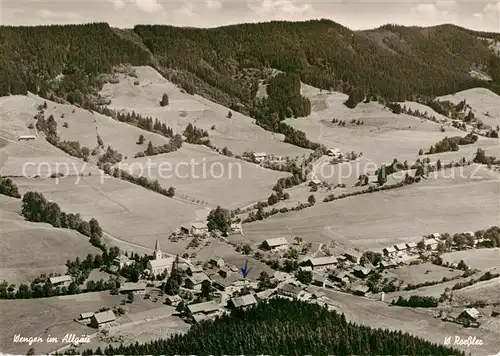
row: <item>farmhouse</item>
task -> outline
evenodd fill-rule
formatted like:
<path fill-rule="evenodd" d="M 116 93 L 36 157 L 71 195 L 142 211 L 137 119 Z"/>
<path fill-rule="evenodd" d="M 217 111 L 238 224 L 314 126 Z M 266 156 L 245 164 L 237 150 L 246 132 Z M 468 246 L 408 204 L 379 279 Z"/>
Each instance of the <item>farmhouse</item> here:
<path fill-rule="evenodd" d="M 368 268 L 360 266 L 356 266 L 354 269 L 354 274 L 359 277 L 364 278 L 372 271 Z"/>
<path fill-rule="evenodd" d="M 396 267 L 397 265 L 396 261 L 392 260 L 394 259 L 389 259 L 380 262 L 380 267 L 385 268 L 389 268 Z"/>
<path fill-rule="evenodd" d="M 369 287 L 364 285 L 360 285 L 353 290 L 354 294 L 361 296 L 365 296 L 368 292 L 369 291 Z"/>
<path fill-rule="evenodd" d="M 394 257 L 397 253 L 396 249 L 393 247 L 388 247 L 383 249 L 383 254 L 386 256 L 390 257 Z"/>
<path fill-rule="evenodd" d="M 209 232 L 207 224 L 203 222 L 196 222 L 192 224 L 190 231 L 192 235 L 197 236 L 202 235 Z"/>
<path fill-rule="evenodd" d="M 167 305 L 174 306 L 174 307 L 178 305 L 182 300 L 182 299 L 179 295 L 175 295 L 173 296 L 167 296 L 165 300 L 165 302 Z"/>
<path fill-rule="evenodd" d="M 156 276 L 160 275 L 164 273 L 169 274 L 175 260 L 174 258 L 163 258 L 163 254 L 160 247 L 159 241 L 157 240 L 155 245 L 154 256 L 153 260 L 148 261 L 147 268 L 152 275 Z"/>
<path fill-rule="evenodd" d="M 319 274 L 315 273 L 313 273 L 312 278 L 313 276 L 312 282 L 313 284 L 318 286 L 323 287 L 325 282 L 327 279 L 327 278 Z"/>
<path fill-rule="evenodd" d="M 109 310 L 107 311 L 94 314 L 91 318 L 90 325 L 95 328 L 98 328 L 104 325 L 106 325 L 116 320 L 116 317 L 113 311 Z"/>
<path fill-rule="evenodd" d="M 257 301 L 254 296 L 255 295 L 249 294 L 241 296 L 240 296 L 230 299 L 229 306 L 233 308 L 244 308 L 252 305 L 257 304 Z"/>
<path fill-rule="evenodd" d="M 337 259 L 333 256 L 326 256 L 328 257 L 310 258 L 305 261 L 305 265 L 311 266 L 313 270 L 317 268 L 321 268 L 325 267 L 332 266 L 338 263 Z"/>
<path fill-rule="evenodd" d="M 215 275 L 210 278 L 214 287 L 221 291 L 223 291 L 228 287 L 238 280 L 240 277 L 240 275 L 234 274 L 230 275 L 226 276 L 228 277 L 223 277 L 219 275 Z"/>
<path fill-rule="evenodd" d="M 340 283 L 345 284 L 349 283 L 349 279 L 346 272 L 342 271 L 338 271 L 338 272 L 331 274 L 330 277 L 333 280 Z"/>
<path fill-rule="evenodd" d="M 474 308 L 467 308 L 469 309 L 464 309 L 459 315 L 457 319 L 462 322 L 472 321 L 476 321 L 480 318 L 480 314 L 478 310 Z"/>
<path fill-rule="evenodd" d="M 144 293 L 146 288 L 146 283 L 142 282 L 135 283 L 131 282 L 125 282 L 120 288 L 119 292 L 122 293 L 127 293 L 131 292 L 139 294 Z"/>
<path fill-rule="evenodd" d="M 80 320 L 84 320 L 89 319 L 94 315 L 94 312 L 84 312 L 86 313 L 81 313 L 79 317 Z"/>
<path fill-rule="evenodd" d="M 254 156 L 256 161 L 260 163 L 261 163 L 266 159 L 267 155 L 267 153 L 263 152 L 256 152 L 258 153 L 253 153 L 253 157 Z"/>
<path fill-rule="evenodd" d="M 24 140 L 29 141 L 27 140 L 32 140 L 36 139 L 36 136 L 32 135 L 22 135 L 18 137 L 18 141 Z"/>
<path fill-rule="evenodd" d="M 434 250 L 436 249 L 439 242 L 435 239 L 433 238 L 429 238 L 431 239 L 425 239 L 423 240 L 426 250 L 429 249 Z"/>
<path fill-rule="evenodd" d="M 187 268 L 187 274 L 191 276 L 196 273 L 200 273 L 204 271 L 203 270 L 201 266 L 197 265 L 192 265 Z"/>
<path fill-rule="evenodd" d="M 416 249 L 417 247 L 417 243 L 413 242 L 409 242 L 411 243 L 407 243 L 406 246 L 408 251 L 412 251 Z"/>
<path fill-rule="evenodd" d="M 269 289 L 256 293 L 255 298 L 256 296 L 256 299 L 261 301 L 264 300 L 268 299 L 274 292 L 274 290 Z"/>
<path fill-rule="evenodd" d="M 407 247 L 405 243 L 399 243 L 401 244 L 394 245 L 395 250 L 399 252 L 403 252 L 406 251 Z"/>
<path fill-rule="evenodd" d="M 354 263 L 359 264 L 362 256 L 361 253 L 355 252 L 356 251 L 352 252 L 347 252 L 343 255 L 347 258 L 346 259 Z"/>
<path fill-rule="evenodd" d="M 308 272 L 312 272 L 312 270 L 313 270 L 311 266 L 299 266 L 299 270 L 301 271 Z"/>
<path fill-rule="evenodd" d="M 72 281 L 71 276 L 67 275 L 62 275 L 64 276 L 50 277 L 49 279 L 50 283 L 54 286 L 68 286 L 70 285 Z"/>
<path fill-rule="evenodd" d="M 189 313 L 193 316 L 197 314 L 208 314 L 216 311 L 219 309 L 219 305 L 216 302 L 212 301 L 208 301 L 210 302 L 205 302 L 201 303 L 193 304 L 188 305 L 188 309 Z"/>
<path fill-rule="evenodd" d="M 219 257 L 215 256 L 208 258 L 208 263 L 215 267 L 221 268 L 226 266 L 226 264 L 225 260 Z"/>
<path fill-rule="evenodd" d="M 340 157 L 338 156 L 342 155 L 342 151 L 338 148 L 329 148 L 327 152 L 328 155 L 334 157 Z"/>
<path fill-rule="evenodd" d="M 277 249 L 275 248 L 283 247 L 287 246 L 289 244 L 286 238 L 282 237 L 279 238 L 269 239 L 263 241 L 261 245 L 262 248 L 268 250 Z"/>
<path fill-rule="evenodd" d="M 190 289 L 200 290 L 201 289 L 201 285 L 204 280 L 210 280 L 208 276 L 204 273 L 202 272 L 200 273 L 196 273 L 189 277 L 185 280 L 186 287 Z"/>
<path fill-rule="evenodd" d="M 129 266 L 133 264 L 134 261 L 129 259 L 128 257 L 122 254 L 118 255 L 113 261 L 113 263 L 121 269 L 122 268 L 125 266 Z"/>
<path fill-rule="evenodd" d="M 299 287 L 292 284 L 288 283 L 278 289 L 278 293 L 281 295 L 290 297 L 294 298 L 298 298 L 299 295 L 302 291 L 303 290 Z"/>

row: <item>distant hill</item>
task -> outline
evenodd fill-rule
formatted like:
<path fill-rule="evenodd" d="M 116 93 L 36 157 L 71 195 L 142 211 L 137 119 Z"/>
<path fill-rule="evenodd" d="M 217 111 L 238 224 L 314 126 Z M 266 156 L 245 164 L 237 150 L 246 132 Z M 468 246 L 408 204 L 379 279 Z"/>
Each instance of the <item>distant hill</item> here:
<path fill-rule="evenodd" d="M 167 340 L 158 340 L 142 344 L 136 343 L 128 346 L 108 347 L 104 350 L 84 351 L 84 355 L 97 354 L 116 355 L 114 354 L 129 355 L 160 354 L 168 355 L 181 354 L 216 355 L 230 354 L 271 355 L 431 355 L 464 355 L 460 351 L 431 343 L 404 333 L 371 328 L 348 323 L 343 315 L 339 315 L 320 306 L 303 302 L 276 299 L 266 303 L 261 303 L 247 311 L 236 311 L 213 322 L 202 322 L 194 326 L 184 335 L 176 335 Z"/>
<path fill-rule="evenodd" d="M 192 93 L 197 92 L 231 107 L 251 106 L 257 92 L 259 79 L 265 79 L 264 67 L 297 74 L 302 82 L 326 89 L 333 89 L 360 96 L 367 94 L 383 96 L 388 100 L 401 101 L 419 96 L 439 96 L 475 87 L 486 87 L 500 94 L 500 59 L 489 47 L 488 39 L 498 39 L 498 34 L 476 32 L 451 25 L 424 28 L 387 25 L 370 31 L 354 31 L 326 19 L 302 22 L 275 22 L 235 25 L 209 29 L 140 25 L 131 30 L 117 30 L 104 23 L 81 25 L 26 27 L 0 27 L 0 95 L 24 93 L 28 90 L 46 97 L 52 93 L 73 103 L 84 104 L 86 96 L 99 86 L 98 73 L 109 73 L 116 64 L 151 65 Z M 479 69 L 493 79 L 490 83 L 470 76 L 471 67 Z"/>

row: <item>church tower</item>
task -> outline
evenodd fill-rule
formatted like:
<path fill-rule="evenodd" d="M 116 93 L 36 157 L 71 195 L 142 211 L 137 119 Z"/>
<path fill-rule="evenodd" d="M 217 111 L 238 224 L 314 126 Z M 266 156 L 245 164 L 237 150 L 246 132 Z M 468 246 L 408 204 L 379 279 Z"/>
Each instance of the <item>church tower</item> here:
<path fill-rule="evenodd" d="M 154 259 L 157 260 L 161 260 L 163 257 L 161 250 L 160 245 L 158 240 L 156 240 L 155 248 L 154 253 Z"/>

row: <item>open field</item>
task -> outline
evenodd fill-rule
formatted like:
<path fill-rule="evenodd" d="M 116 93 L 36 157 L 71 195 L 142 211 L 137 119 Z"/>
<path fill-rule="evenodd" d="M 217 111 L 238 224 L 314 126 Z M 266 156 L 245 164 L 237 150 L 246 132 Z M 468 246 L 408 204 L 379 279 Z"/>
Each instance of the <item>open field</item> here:
<path fill-rule="evenodd" d="M 476 249 L 452 252 L 450 253 L 446 253 L 441 256 L 444 262 L 451 262 L 449 263 L 458 262 L 462 260 L 469 266 L 474 269 L 487 270 L 493 268 L 500 267 L 500 248 L 483 248 L 479 249 Z"/>
<path fill-rule="evenodd" d="M 436 99 L 443 101 L 447 100 L 456 104 L 462 100 L 466 100 L 466 103 L 472 107 L 475 117 L 484 122 L 484 124 L 494 127 L 500 124 L 500 96 L 485 88 L 475 88 L 471 89 L 444 96 L 439 97 Z"/>
<path fill-rule="evenodd" d="M 375 102 L 361 103 L 354 109 L 347 108 L 343 103 L 347 100 L 348 96 L 338 92 L 328 93 L 307 85 L 302 85 L 302 93 L 311 100 L 313 111 L 307 118 L 293 119 L 286 119 L 287 123 L 300 130 L 304 131 L 310 140 L 321 143 L 330 148 L 339 148 L 345 152 L 363 152 L 363 156 L 369 161 L 376 164 L 389 163 L 395 158 L 412 163 L 418 158 L 418 152 L 420 148 L 426 149 L 446 136 L 464 135 L 463 131 L 450 127 L 444 133 L 440 131 L 440 125 L 432 122 L 404 114 L 398 115 L 393 113 L 388 109 Z M 343 127 L 331 123 L 333 118 L 345 121 L 347 126 Z M 364 124 L 358 126 L 350 123 L 351 120 L 363 120 Z"/>
<path fill-rule="evenodd" d="M 486 281 L 480 282 L 468 287 L 466 287 L 455 292 L 455 294 L 459 299 L 463 299 L 469 301 L 482 301 L 488 303 L 500 303 L 500 277 Z"/>
<path fill-rule="evenodd" d="M 449 278 L 463 274 L 463 271 L 448 268 L 432 264 L 433 263 L 424 263 L 417 265 L 406 265 L 390 270 L 387 274 L 383 273 L 385 278 L 388 275 L 393 276 L 407 284 L 417 284 L 429 281 L 441 281 L 444 277 Z"/>
<path fill-rule="evenodd" d="M 46 102 L 47 104 L 44 115 L 46 119 L 52 114 L 57 124 L 58 132 L 61 141 L 79 141 L 81 146 L 87 147 L 91 150 L 97 146 L 97 134 L 103 139 L 104 147 L 110 146 L 122 154 L 124 158 L 127 157 L 131 158 L 137 153 L 146 149 L 148 141 L 152 141 L 153 145 L 158 146 L 162 145 L 168 142 L 168 138 L 138 128 L 115 120 L 110 117 L 79 108 L 75 106 L 55 103 L 30 93 L 28 96 L 12 96 L 9 100 L 4 99 L 3 105 L 7 109 L 9 109 L 16 113 L 17 121 L 21 120 L 19 130 L 15 130 L 16 133 L 26 126 L 26 122 L 36 123 L 33 117 L 37 112 L 37 106 Z M 145 144 L 141 145 L 136 144 L 138 137 L 142 134 L 145 138 Z M 65 122 L 69 125 L 67 128 L 63 126 Z M 10 128 L 9 131 L 15 131 Z"/>
<path fill-rule="evenodd" d="M 143 175 L 151 179 L 158 179 L 163 187 L 172 186 L 176 188 L 176 195 L 190 201 L 194 200 L 213 207 L 218 205 L 228 208 L 243 207 L 259 200 L 264 200 L 271 194 L 271 190 L 279 178 L 288 176 L 290 174 L 262 168 L 258 165 L 218 154 L 204 146 L 184 144 L 182 148 L 175 152 L 130 160 L 120 165 L 123 169 L 134 175 Z M 147 172 L 146 167 L 149 161 L 151 165 L 151 171 Z"/>
<path fill-rule="evenodd" d="M 152 116 L 172 127 L 175 133 L 182 133 L 190 122 L 199 127 L 209 131 L 210 139 L 215 146 L 222 148 L 226 146 L 235 154 L 241 154 L 246 151 L 266 152 L 281 156 L 300 156 L 312 152 L 283 142 L 283 135 L 275 134 L 266 131 L 253 123 L 253 119 L 233 111 L 231 118 L 227 118 L 228 109 L 199 96 L 182 93 L 178 87 L 164 78 L 151 67 L 134 67 L 137 73 L 137 78 L 120 76 L 120 82 L 116 84 L 105 84 L 101 93 L 102 96 L 111 99 L 110 109 L 134 111 L 144 116 Z M 159 102 L 164 92 L 169 95 L 169 106 L 160 107 Z M 134 85 L 134 81 L 139 81 L 139 85 Z"/>
<path fill-rule="evenodd" d="M 302 211 L 276 215 L 265 220 L 244 225 L 245 238 L 255 242 L 261 242 L 266 239 L 281 236 L 293 237 L 298 236 L 309 242 L 326 242 L 330 240 L 363 250 L 381 248 L 402 242 L 419 241 L 423 235 L 435 232 L 459 232 L 483 229 L 497 224 L 499 214 L 498 193 L 498 174 L 480 166 L 473 165 L 453 170 L 454 178 L 447 170 L 430 175 L 429 179 L 413 185 L 397 189 L 352 197 L 328 203 L 317 202 L 315 206 Z"/>
<path fill-rule="evenodd" d="M 434 318 L 425 310 L 399 307 L 391 307 L 382 302 L 374 301 L 366 298 L 356 297 L 349 294 L 338 292 L 323 288 L 324 293 L 332 300 L 332 305 L 341 312 L 345 314 L 347 320 L 374 328 L 388 328 L 392 330 L 400 330 L 436 343 L 442 344 L 446 336 L 459 336 L 465 339 L 470 336 L 475 336 L 482 339 L 485 343 L 481 346 L 470 347 L 462 346 L 462 350 L 468 353 L 470 352 L 474 355 L 483 355 L 497 353 L 500 347 L 500 331 L 496 332 L 483 329 L 464 328 L 456 324 L 450 323 L 444 323 L 440 319 Z"/>
<path fill-rule="evenodd" d="M 126 297 L 118 295 L 111 295 L 107 292 L 96 292 L 82 294 L 47 298 L 19 300 L 0 300 L 0 307 L 3 325 L 10 325 L 9 329 L 5 327 L 1 334 L 0 345 L 2 351 L 17 354 L 22 354 L 27 352 L 30 346 L 23 343 L 13 343 L 13 337 L 17 334 L 24 336 L 39 336 L 46 339 L 49 335 L 61 339 L 68 333 L 72 333 L 78 336 L 94 334 L 96 330 L 76 322 L 72 319 L 78 318 L 79 314 L 85 312 L 94 312 L 103 307 L 111 308 L 120 305 L 120 301 Z M 135 297 L 134 303 L 123 306 L 128 313 L 118 319 L 117 323 L 130 322 L 130 315 L 161 307 L 161 304 Z M 44 342 L 31 345 L 35 350 L 36 354 L 43 354 L 55 350 L 65 344 L 59 343 L 48 343 Z"/>
<path fill-rule="evenodd" d="M 141 247 L 153 249 L 156 239 L 159 239 L 162 247 L 168 252 L 176 253 L 181 251 L 170 251 L 168 237 L 171 232 L 182 224 L 197 221 L 197 213 L 206 212 L 204 208 L 169 198 L 136 185 L 107 176 L 101 182 L 101 177 L 94 176 L 80 177 L 81 179 L 77 185 L 71 176 L 60 180 L 59 184 L 55 184 L 54 180 L 46 179 L 14 179 L 22 194 L 30 189 L 43 193 L 46 197 L 58 203 L 63 211 L 67 212 L 80 213 L 84 219 L 96 218 L 99 222 L 104 231 L 124 243 L 120 245 L 113 239 L 105 237 L 105 241 L 117 245 L 121 248 L 142 253 L 145 251 Z"/>
<path fill-rule="evenodd" d="M 35 278 L 42 274 L 57 273 L 65 274 L 66 270 L 65 264 L 68 259 L 73 260 L 77 257 L 83 259 L 90 253 L 95 254 L 101 252 L 90 244 L 88 238 L 75 231 L 55 228 L 47 224 L 27 222 L 20 214 L 22 200 L 0 195 L 0 259 L 1 263 L 0 274 L 0 281 L 4 280 L 18 285 L 22 283 L 28 284 Z"/>

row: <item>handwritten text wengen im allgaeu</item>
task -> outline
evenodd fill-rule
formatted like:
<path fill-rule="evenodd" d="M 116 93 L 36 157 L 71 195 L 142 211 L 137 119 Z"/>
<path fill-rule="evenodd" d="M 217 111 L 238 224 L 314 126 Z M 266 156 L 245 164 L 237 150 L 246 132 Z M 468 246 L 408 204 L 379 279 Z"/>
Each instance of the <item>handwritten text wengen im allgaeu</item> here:
<path fill-rule="evenodd" d="M 70 343 L 75 344 L 86 343 L 90 343 L 90 337 L 87 335 L 82 335 L 79 337 L 75 334 L 66 334 L 61 340 L 57 337 L 50 336 L 50 335 L 45 338 L 41 337 L 29 337 L 21 336 L 20 334 L 16 334 L 13 339 L 13 343 L 26 343 L 30 346 L 35 343 Z"/>

